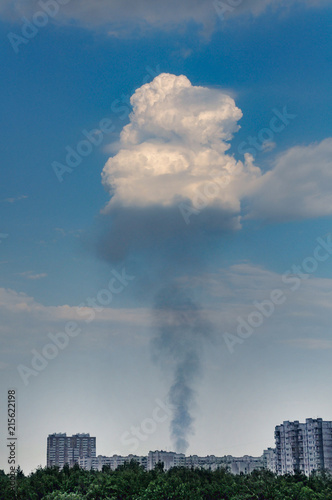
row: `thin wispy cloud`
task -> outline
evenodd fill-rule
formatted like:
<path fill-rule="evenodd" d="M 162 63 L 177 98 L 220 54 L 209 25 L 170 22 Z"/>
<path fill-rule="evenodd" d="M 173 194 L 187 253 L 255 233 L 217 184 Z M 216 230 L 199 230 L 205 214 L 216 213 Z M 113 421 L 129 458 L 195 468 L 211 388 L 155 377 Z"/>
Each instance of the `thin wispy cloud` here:
<path fill-rule="evenodd" d="M 20 195 L 22 196 L 12 197 L 6 198 L 1 201 L 4 203 L 8 203 L 12 204 L 27 198 L 29 197 L 25 195 Z"/>
<path fill-rule="evenodd" d="M 82 305 L 72 306 L 66 304 L 57 306 L 46 306 L 28 294 L 9 289 L 0 288 L 0 312 L 2 320 L 0 327 L 0 332 L 2 343 L 11 354 L 18 361 L 29 353 L 29 350 L 46 341 L 48 332 L 62 332 L 67 322 L 76 322 L 82 330 L 82 349 L 91 346 L 100 347 L 97 341 L 102 342 L 105 348 L 112 349 L 110 339 L 114 339 L 119 344 L 125 343 L 131 340 L 140 343 L 148 341 L 143 338 L 151 322 L 151 313 L 145 308 L 116 308 L 99 306 L 95 308 Z M 21 331 L 25 331 L 22 337 Z"/>
<path fill-rule="evenodd" d="M 34 273 L 31 271 L 24 271 L 26 272 L 18 273 L 16 274 L 28 280 L 37 280 L 45 278 L 48 276 L 47 273 Z"/>
<path fill-rule="evenodd" d="M 46 306 L 36 300 L 32 297 L 22 292 L 18 292 L 10 289 L 0 288 L 0 308 L 17 314 L 22 313 L 27 313 L 32 315 L 41 321 L 49 323 L 73 320 L 81 321 L 84 319 L 91 317 L 91 313 L 95 308 L 87 306 L 70 306 L 66 304 L 57 306 Z M 133 309 L 127 308 L 120 309 L 120 308 L 103 307 L 99 306 L 93 321 L 99 321 L 103 322 L 112 321 L 119 323 L 141 325 L 145 326 L 149 325 L 151 316 L 146 309 L 142 308 Z"/>
<path fill-rule="evenodd" d="M 183 287 L 188 290 L 196 290 L 200 293 L 204 289 L 204 303 L 209 311 L 209 316 L 214 323 L 216 330 L 221 334 L 225 332 L 232 332 L 236 329 L 239 317 L 247 321 L 248 316 L 254 311 L 260 311 L 260 304 L 266 304 L 276 289 L 283 298 L 282 303 L 273 309 L 273 313 L 265 320 L 265 324 L 255 330 L 255 334 L 266 336 L 283 341 L 290 340 L 296 346 L 297 339 L 303 338 L 303 332 L 315 332 L 319 338 L 330 323 L 330 312 L 332 280 L 327 278 L 319 278 L 312 275 L 306 275 L 302 280 L 297 276 L 289 275 L 287 270 L 283 275 L 269 269 L 250 263 L 241 263 L 217 271 L 219 272 L 184 277 L 179 278 Z M 295 291 L 293 287 L 295 282 L 298 287 Z"/>
<path fill-rule="evenodd" d="M 323 351 L 332 349 L 332 340 L 316 338 L 299 338 L 295 339 L 291 339 L 284 342 L 293 347 L 302 349 L 307 350 L 321 350 Z"/>
<path fill-rule="evenodd" d="M 84 232 L 80 229 L 72 230 L 64 230 L 66 229 L 59 227 L 57 227 L 53 230 L 55 230 L 57 234 L 63 237 L 70 236 L 79 237 L 82 232 Z"/>

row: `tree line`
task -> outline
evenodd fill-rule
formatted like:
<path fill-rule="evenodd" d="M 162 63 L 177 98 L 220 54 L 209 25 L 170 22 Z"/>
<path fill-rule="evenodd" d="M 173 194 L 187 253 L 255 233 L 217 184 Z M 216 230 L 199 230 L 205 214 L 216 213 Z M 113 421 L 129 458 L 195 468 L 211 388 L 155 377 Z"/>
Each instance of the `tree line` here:
<path fill-rule="evenodd" d="M 28 475 L 24 475 L 23 471 L 18 468 L 14 483 L 10 475 L 0 470 L 0 500 L 7 500 L 128 500 L 257 500 L 332 500 L 332 475 L 327 472 L 314 473 L 309 478 L 301 474 L 278 476 L 267 470 L 258 470 L 246 475 L 234 475 L 223 468 L 213 471 L 202 469 L 190 469 L 183 467 L 175 467 L 165 472 L 162 464 L 158 464 L 153 471 L 147 471 L 133 460 L 113 471 L 108 467 L 104 466 L 102 471 L 86 471 L 76 465 L 71 468 L 66 465 L 61 471 L 58 467 L 40 468 Z"/>

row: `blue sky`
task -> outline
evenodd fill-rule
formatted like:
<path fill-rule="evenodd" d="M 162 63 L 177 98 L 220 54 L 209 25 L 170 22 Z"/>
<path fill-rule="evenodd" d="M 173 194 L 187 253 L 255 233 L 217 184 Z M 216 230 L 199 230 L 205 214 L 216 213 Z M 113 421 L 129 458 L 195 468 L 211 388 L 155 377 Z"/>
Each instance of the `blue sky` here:
<path fill-rule="evenodd" d="M 18 388 L 19 462 L 26 472 L 45 462 L 46 436 L 53 432 L 89 432 L 97 437 L 97 451 L 107 455 L 131 452 L 121 439 L 124 433 L 151 416 L 157 399 L 166 401 L 172 381 L 172 360 L 154 363 L 150 345 L 156 331 L 151 311 L 157 291 L 172 280 L 201 304 L 202 311 L 213 327 L 211 338 L 205 339 L 199 375 L 191 380 L 196 396 L 190 411 L 195 421 L 187 453 L 208 454 L 260 454 L 265 447 L 273 445 L 273 430 L 283 419 L 332 418 L 326 382 L 331 375 L 330 300 L 332 257 L 319 262 L 293 294 L 281 276 L 313 255 L 319 238 L 326 239 L 331 231 L 331 8 L 328 2 L 271 2 L 251 1 L 220 20 L 211 2 L 195 2 L 192 10 L 174 4 L 166 14 L 161 3 L 144 1 L 128 12 L 118 3 L 84 1 L 85 11 L 73 0 L 15 52 L 7 34 L 21 34 L 24 16 L 31 21 L 40 8 L 35 2 L 7 4 L 0 8 L 1 62 L 1 146 L 2 156 L 0 210 L 2 215 L 0 230 L 1 307 L 3 315 L 1 373 L 3 402 L 10 387 Z M 160 172 L 146 179 L 137 151 L 149 155 L 157 146 L 169 155 L 199 156 L 202 146 L 231 169 L 240 169 L 228 188 L 214 198 L 186 224 L 174 199 L 196 202 L 179 176 L 165 193 Z M 16 366 L 31 364 L 31 349 L 41 350 L 49 342 L 47 334 L 62 331 L 68 321 L 77 320 L 82 330 L 47 367 L 24 384 Z M 247 318 L 255 301 L 264 301 L 276 289 L 282 289 L 287 299 L 230 353 L 223 334 L 236 332 L 238 317 Z M 106 288 L 114 270 L 121 273 L 124 268 L 134 276 L 90 324 L 77 317 L 77 307 Z M 67 172 L 60 183 L 51 164 L 65 162 L 67 146 L 76 150 L 86 131 L 97 130 L 104 119 L 112 120 L 112 131 L 96 136 L 99 142 L 71 173 Z M 167 104 L 160 104 L 155 116 L 149 98 L 137 93 L 137 109 L 132 119 L 129 98 L 144 84 L 151 84 L 159 74 L 167 74 L 153 92 L 169 92 Z M 174 446 L 167 421 L 138 445 L 137 453 Z M 191 109 L 209 110 L 209 142 L 201 143 L 200 128 L 190 115 Z M 270 129 L 270 138 L 263 147 L 250 149 L 255 170 L 246 170 L 243 154 L 252 138 L 265 137 L 263 130 Z M 120 242 L 129 240 L 131 249 L 115 261 L 105 242 Z M 291 117 L 279 132 L 271 132 L 271 119 L 285 110 Z M 174 128 L 158 121 L 164 112 L 172 112 Z M 130 122 L 134 138 L 120 140 L 120 133 Z M 173 95 L 167 84 L 185 86 L 180 98 Z M 115 174 L 117 185 L 100 177 L 103 170 Z M 230 137 L 217 141 L 219 127 L 224 127 Z M 200 179 L 209 174 L 209 164 L 201 164 Z M 110 188 L 114 195 L 107 215 L 99 214 L 110 201 Z M 183 131 L 181 117 L 186 115 L 191 124 Z M 162 248 L 163 229 L 166 223 L 168 238 Z M 165 157 L 152 156 L 161 169 Z M 6 469 L 6 449 L 2 447 L 2 465 Z M 232 99 L 226 112 L 223 98 Z M 225 153 L 217 148 L 229 145 Z"/>

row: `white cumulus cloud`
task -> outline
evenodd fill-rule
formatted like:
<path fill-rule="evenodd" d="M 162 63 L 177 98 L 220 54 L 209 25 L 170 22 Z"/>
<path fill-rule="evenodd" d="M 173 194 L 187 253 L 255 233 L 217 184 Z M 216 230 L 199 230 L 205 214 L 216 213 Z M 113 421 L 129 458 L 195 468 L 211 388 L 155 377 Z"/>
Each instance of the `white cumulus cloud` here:
<path fill-rule="evenodd" d="M 226 154 L 230 146 L 229 142 L 239 127 L 238 120 L 242 117 L 242 113 L 231 97 L 217 90 L 192 85 L 186 77 L 167 74 L 160 74 L 150 83 L 144 85 L 135 92 L 131 99 L 133 109 L 129 124 L 125 126 L 121 134 L 120 148 L 117 154 L 108 160 L 102 172 L 103 183 L 112 196 L 109 208 L 119 205 L 128 207 L 132 206 L 145 207 L 156 205 L 167 207 L 175 206 L 182 200 L 188 200 L 195 206 L 198 194 L 203 191 L 208 184 L 215 183 L 218 196 L 210 196 L 209 205 L 235 214 L 240 211 L 240 199 L 246 189 L 260 174 L 260 170 L 252 165 L 249 155 L 246 162 L 236 161 L 234 157 Z"/>

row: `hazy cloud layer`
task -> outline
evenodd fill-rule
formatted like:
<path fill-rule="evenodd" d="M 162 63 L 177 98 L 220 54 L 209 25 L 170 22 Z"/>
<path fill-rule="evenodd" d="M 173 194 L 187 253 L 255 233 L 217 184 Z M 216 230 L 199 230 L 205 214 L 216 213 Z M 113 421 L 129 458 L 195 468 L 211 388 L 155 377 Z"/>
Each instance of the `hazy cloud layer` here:
<path fill-rule="evenodd" d="M 83 331 L 77 344 L 84 348 L 92 344 L 99 338 L 110 337 L 114 338 L 120 334 L 124 339 L 129 335 L 132 340 L 138 331 L 149 326 L 151 319 L 151 313 L 145 309 L 119 309 L 108 307 L 94 309 L 90 307 L 79 308 L 74 306 L 65 305 L 57 306 L 46 306 L 38 302 L 32 297 L 14 290 L 0 288 L 0 312 L 2 320 L 0 328 L 0 334 L 3 353 L 7 353 L 7 357 L 14 358 L 18 362 L 28 356 L 31 349 L 42 346 L 49 341 L 47 334 L 63 331 L 67 321 L 75 321 Z"/>
<path fill-rule="evenodd" d="M 38 316 L 39 320 L 44 320 L 50 323 L 60 321 L 76 321 L 80 322 L 90 316 L 87 312 L 91 311 L 95 311 L 96 318 L 92 321 L 113 321 L 121 323 L 147 326 L 149 322 L 149 314 L 147 310 L 143 309 L 119 309 L 108 307 L 103 307 L 99 304 L 95 309 L 84 305 L 80 307 L 76 306 L 63 305 L 59 306 L 46 306 L 38 302 L 32 297 L 28 296 L 27 294 L 4 288 L 0 288 L 0 307 L 3 312 L 6 310 L 17 315 L 23 313 L 27 313 L 36 317 Z M 86 314 L 79 314 L 84 309 Z"/>
<path fill-rule="evenodd" d="M 68 24 L 74 22 L 89 28 L 94 28 L 100 26 L 108 27 L 110 35 L 125 34 L 136 30 L 145 31 L 152 27 L 160 29 L 171 29 L 187 23 L 194 22 L 205 27 L 209 32 L 219 21 L 213 0 L 185 0 L 181 2 L 170 0 L 166 3 L 161 1 L 143 0 L 139 2 L 132 0 L 71 0 L 59 0 L 59 12 L 55 18 L 56 22 Z M 225 17 L 241 15 L 247 13 L 258 15 L 264 12 L 267 7 L 288 9 L 292 4 L 299 4 L 303 6 L 316 7 L 327 5 L 329 0 L 246 0 L 242 2 L 238 2 L 238 6 L 225 10 Z M 46 3 L 46 0 L 2 0 L 0 7 L 0 15 L 4 20 L 20 21 L 23 16 L 32 17 L 35 12 L 40 11 L 40 3 Z M 231 4 L 225 0 L 224 4 Z"/>

